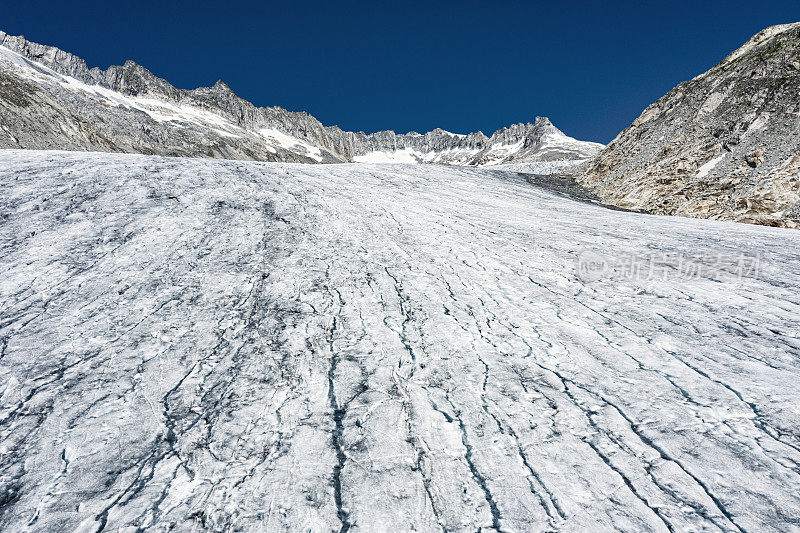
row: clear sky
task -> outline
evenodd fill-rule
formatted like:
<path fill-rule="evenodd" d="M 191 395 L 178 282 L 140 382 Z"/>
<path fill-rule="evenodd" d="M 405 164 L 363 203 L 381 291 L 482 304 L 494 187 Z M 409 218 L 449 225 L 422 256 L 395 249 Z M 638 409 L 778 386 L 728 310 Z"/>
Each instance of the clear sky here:
<path fill-rule="evenodd" d="M 406 0 L 358 2 L 343 0 L 293 2 L 245 1 L 68 1 L 2 2 L 0 25 L 1 30 L 78 54 L 92 66 L 106 67 L 131 58 L 182 89 L 212 84 L 221 78 L 240 95 L 260 106 L 280 105 L 291 110 L 306 110 L 327 125 L 369 132 L 385 129 L 427 131 L 436 127 L 459 133 L 480 130 L 489 133 L 510 123 L 530 121 L 537 115 L 547 116 L 568 135 L 606 143 L 638 116 L 644 108 L 680 82 L 705 71 L 765 26 L 800 21 L 800 0 L 723 0 L 519 2 Z"/>

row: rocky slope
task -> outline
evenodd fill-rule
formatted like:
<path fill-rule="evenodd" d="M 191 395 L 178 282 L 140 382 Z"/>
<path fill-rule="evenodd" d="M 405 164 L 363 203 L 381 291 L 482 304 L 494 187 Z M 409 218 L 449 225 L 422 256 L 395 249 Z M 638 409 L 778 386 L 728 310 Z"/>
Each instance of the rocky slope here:
<path fill-rule="evenodd" d="M 306 113 L 288 111 L 279 107 L 259 108 L 240 98 L 222 81 L 210 87 L 187 90 L 179 90 L 132 61 L 106 69 L 88 68 L 83 60 L 69 53 L 0 32 L 0 148 L 59 149 L 128 152 L 148 154 L 301 162 L 393 161 L 475 165 L 588 158 L 596 154 L 602 145 L 578 141 L 563 134 L 545 118 L 537 118 L 533 124 L 518 124 L 499 130 L 489 137 L 480 132 L 460 135 L 438 129 L 424 134 L 387 131 L 370 134 L 344 131 L 335 126 L 327 127 Z"/>
<path fill-rule="evenodd" d="M 771 27 L 761 32 L 706 73 L 681 84 L 645 110 L 639 118 L 602 151 L 581 179 L 583 184 L 593 189 L 604 201 L 620 206 L 662 214 L 695 216 L 789 227 L 800 227 L 800 64 L 800 23 Z"/>

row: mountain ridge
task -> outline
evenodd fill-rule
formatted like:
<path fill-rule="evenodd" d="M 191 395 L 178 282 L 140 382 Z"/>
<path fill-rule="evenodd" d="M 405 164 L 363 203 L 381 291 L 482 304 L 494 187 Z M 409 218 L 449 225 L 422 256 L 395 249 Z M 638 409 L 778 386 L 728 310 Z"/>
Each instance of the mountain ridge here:
<path fill-rule="evenodd" d="M 800 92 L 800 22 L 769 27 L 756 34 L 710 69 L 679 85 L 645 109 L 639 117 L 594 158 L 586 171 L 579 176 L 579 182 L 592 190 L 606 203 L 657 214 L 690 216 L 796 228 L 800 228 Z"/>
<path fill-rule="evenodd" d="M 122 65 L 113 65 L 104 70 L 97 67 L 90 68 L 82 58 L 58 48 L 29 41 L 22 36 L 13 36 L 0 31 L 0 45 L 28 61 L 33 68 L 45 67 L 58 75 L 73 78 L 89 88 L 97 87 L 110 90 L 130 98 L 160 100 L 218 114 L 234 126 L 255 135 L 240 135 L 247 146 L 237 147 L 218 138 L 198 139 L 198 134 L 183 132 L 191 138 L 185 140 L 182 147 L 169 149 L 176 154 L 161 152 L 157 142 L 147 143 L 145 138 L 121 147 L 111 139 L 115 151 L 154 152 L 163 155 L 189 155 L 303 162 L 352 162 L 357 158 L 377 154 L 371 159 L 390 160 L 395 153 L 402 152 L 404 161 L 470 165 L 480 165 L 542 160 L 584 159 L 594 155 L 602 145 L 573 139 L 565 135 L 544 117 L 537 117 L 533 123 L 520 123 L 498 129 L 490 137 L 481 132 L 454 134 L 438 128 L 426 133 L 397 133 L 387 130 L 371 133 L 345 131 L 336 125 L 326 126 L 305 111 L 290 111 L 278 106 L 258 107 L 237 95 L 228 84 L 220 80 L 212 86 L 193 89 L 178 89 L 134 61 L 128 60 Z M 279 146 L 287 150 L 261 150 L 259 144 L 264 138 L 292 143 L 284 135 L 292 136 L 304 150 L 294 151 L 292 146 Z M 27 147 L 12 133 L 15 143 L 4 143 L 13 148 L 43 148 L 39 142 Z M 160 137 L 162 141 L 171 135 L 165 131 Z M 193 151 L 192 144 L 199 144 L 204 147 Z M 273 130 L 264 135 L 258 135 L 264 129 Z M 90 141 L 85 148 L 97 148 Z M 56 100 L 71 99 L 60 95 Z M 149 113 L 149 106 L 140 109 Z M 93 104 L 82 102 L 85 107 Z M 35 125 L 25 124 L 29 129 Z"/>

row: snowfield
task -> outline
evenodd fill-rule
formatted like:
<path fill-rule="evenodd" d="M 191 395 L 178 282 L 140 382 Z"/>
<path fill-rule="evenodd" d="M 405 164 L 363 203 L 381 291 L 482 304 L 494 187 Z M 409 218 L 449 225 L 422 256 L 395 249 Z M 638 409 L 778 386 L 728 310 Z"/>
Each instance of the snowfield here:
<path fill-rule="evenodd" d="M 513 172 L 420 165 L 296 165 L 87 153 L 2 151 L 0 159 L 0 528 L 4 531 L 477 531 L 797 531 L 800 520 L 800 231 L 613 211 L 534 187 Z M 670 259 L 701 253 L 703 258 L 758 258 L 758 268 L 728 276 L 676 275 Z M 666 258 L 664 268 L 634 275 L 615 265 L 655 254 Z M 588 256 L 602 266 L 586 275 L 576 267 Z"/>

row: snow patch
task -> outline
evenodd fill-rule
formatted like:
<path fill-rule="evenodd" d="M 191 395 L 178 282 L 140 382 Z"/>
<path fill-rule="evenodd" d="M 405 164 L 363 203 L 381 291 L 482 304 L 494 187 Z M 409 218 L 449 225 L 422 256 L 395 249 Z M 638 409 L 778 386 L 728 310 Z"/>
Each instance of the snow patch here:
<path fill-rule="evenodd" d="M 423 159 L 424 155 L 409 148 L 406 148 L 392 152 L 384 151 L 375 151 L 353 157 L 354 162 L 361 163 L 386 163 L 399 164 L 397 163 L 412 164 L 419 163 Z"/>
<path fill-rule="evenodd" d="M 306 142 L 284 133 L 274 128 L 263 128 L 258 131 L 264 137 L 278 146 L 292 152 L 300 153 L 317 161 L 322 161 L 322 154 L 320 149 Z"/>

